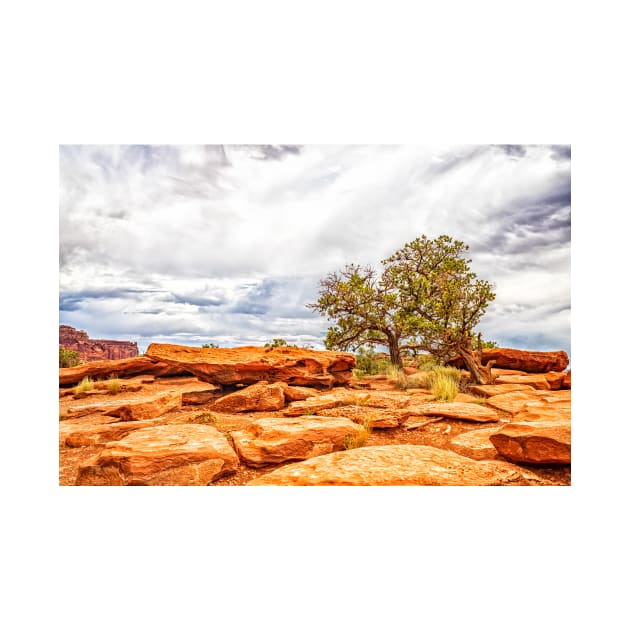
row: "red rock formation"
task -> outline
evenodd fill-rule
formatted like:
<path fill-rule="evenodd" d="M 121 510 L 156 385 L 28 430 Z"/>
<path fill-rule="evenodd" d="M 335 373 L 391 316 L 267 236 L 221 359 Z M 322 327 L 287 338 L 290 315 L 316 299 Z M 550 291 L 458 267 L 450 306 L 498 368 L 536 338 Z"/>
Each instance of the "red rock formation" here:
<path fill-rule="evenodd" d="M 85 331 L 76 329 L 70 326 L 64 325 L 59 325 L 59 345 L 65 349 L 77 352 L 82 362 L 88 362 L 100 360 L 115 360 L 134 357 L 139 355 L 137 342 L 90 339 Z"/>
<path fill-rule="evenodd" d="M 356 365 L 355 355 L 349 353 L 313 350 L 300 348 L 266 348 L 247 346 L 246 347 L 209 349 L 177 345 L 152 343 L 144 354 L 150 359 L 176 366 L 193 374 L 203 381 L 224 385 L 236 384 L 240 383 L 249 385 L 264 380 L 271 383 L 281 381 L 291 385 L 297 385 L 329 387 L 347 384 L 352 377 L 352 370 Z"/>
<path fill-rule="evenodd" d="M 540 373 L 556 371 L 563 372 L 570 362 L 566 351 L 553 351 L 547 352 L 522 350 L 507 348 L 493 348 L 482 350 L 482 362 L 485 366 L 491 360 L 495 361 L 494 368 L 521 370 L 530 373 Z M 447 363 L 459 368 L 463 367 L 462 357 L 457 356 Z"/>

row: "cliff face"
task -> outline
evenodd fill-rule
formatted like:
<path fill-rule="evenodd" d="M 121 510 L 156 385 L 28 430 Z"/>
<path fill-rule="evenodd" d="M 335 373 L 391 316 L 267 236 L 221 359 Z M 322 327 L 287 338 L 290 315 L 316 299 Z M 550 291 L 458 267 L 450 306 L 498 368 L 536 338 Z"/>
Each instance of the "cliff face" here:
<path fill-rule="evenodd" d="M 59 325 L 59 345 L 65 349 L 78 352 L 81 361 L 86 362 L 101 360 L 114 360 L 138 356 L 138 351 L 137 342 L 90 339 L 87 333 L 66 325 Z"/>

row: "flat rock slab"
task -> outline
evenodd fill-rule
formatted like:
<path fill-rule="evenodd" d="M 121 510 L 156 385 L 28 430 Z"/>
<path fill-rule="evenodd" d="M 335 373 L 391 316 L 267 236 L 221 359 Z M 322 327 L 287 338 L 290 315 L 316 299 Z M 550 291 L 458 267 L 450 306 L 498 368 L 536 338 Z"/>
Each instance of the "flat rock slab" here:
<path fill-rule="evenodd" d="M 571 419 L 571 405 L 570 401 L 550 401 L 541 400 L 534 402 L 528 402 L 518 413 L 513 416 L 512 421 L 516 423 L 529 422 L 537 422 L 544 421 L 569 423 Z"/>
<path fill-rule="evenodd" d="M 552 422 L 508 423 L 489 438 L 500 456 L 511 461 L 521 463 L 548 464 L 571 464 L 571 427 L 569 422 Z"/>
<path fill-rule="evenodd" d="M 158 425 L 162 422 L 160 419 L 138 421 L 97 423 L 82 426 L 70 425 L 66 427 L 60 427 L 60 445 L 73 448 L 78 447 L 100 445 L 104 445 L 110 442 L 122 439 L 133 431 Z"/>
<path fill-rule="evenodd" d="M 164 425 L 134 431 L 121 440 L 108 443 L 101 453 L 88 464 L 80 467 L 75 485 L 206 485 L 223 475 L 236 471 L 239 465 L 238 458 L 223 434 L 213 427 L 194 424 Z"/>
<path fill-rule="evenodd" d="M 316 395 L 316 392 L 311 388 L 306 387 L 290 386 L 285 383 L 281 382 L 279 383 L 283 388 L 286 402 L 291 402 L 305 400 L 312 397 Z"/>
<path fill-rule="evenodd" d="M 476 460 L 490 460 L 496 458 L 497 452 L 494 446 L 490 440 L 490 436 L 496 434 L 499 429 L 495 427 L 488 428 L 476 429 L 460 434 L 451 440 L 450 445 L 454 447 L 458 453 Z"/>
<path fill-rule="evenodd" d="M 284 389 L 280 383 L 269 384 L 267 381 L 261 381 L 250 386 L 219 398 L 215 401 L 211 407 L 213 411 L 217 411 L 231 413 L 236 413 L 248 411 L 273 411 L 282 409 L 285 405 L 285 398 Z"/>
<path fill-rule="evenodd" d="M 529 385 L 538 390 L 547 390 L 551 389 L 549 383 L 544 374 L 531 374 L 526 376 L 516 375 L 501 376 L 497 378 L 495 382 L 497 385 L 506 384 Z"/>
<path fill-rule="evenodd" d="M 171 376 L 187 373 L 179 366 L 175 366 L 151 359 L 145 356 L 113 360 L 92 361 L 75 367 L 59 369 L 59 385 L 70 385 L 77 384 L 87 376 L 93 380 L 113 377 L 124 378 L 140 374 L 149 374 L 155 376 Z"/>
<path fill-rule="evenodd" d="M 486 404 L 492 407 L 511 414 L 515 414 L 524 409 L 526 404 L 530 402 L 536 402 L 538 399 L 534 389 L 530 388 L 527 390 L 518 390 L 491 396 L 487 399 Z"/>
<path fill-rule="evenodd" d="M 180 408 L 182 403 L 182 395 L 179 391 L 136 402 L 125 403 L 118 406 L 105 412 L 105 415 L 117 417 L 124 421 L 145 420 L 159 417 L 168 412 Z"/>
<path fill-rule="evenodd" d="M 343 449 L 345 439 L 356 436 L 361 428 L 349 419 L 341 417 L 321 417 L 282 418 L 264 418 L 255 420 L 244 430 L 231 432 L 236 452 L 243 462 L 250 466 L 255 467 L 295 460 L 301 460 Z"/>
<path fill-rule="evenodd" d="M 355 355 L 348 353 L 320 351 L 298 348 L 263 348 L 250 346 L 237 348 L 199 348 L 167 344 L 150 344 L 145 354 L 150 359 L 167 363 L 193 373 L 201 380 L 224 385 L 237 384 L 251 384 L 264 380 L 270 382 L 282 381 L 290 385 L 305 386 L 324 386 L 343 385 L 349 382 L 352 377 L 352 370 L 356 365 Z"/>
<path fill-rule="evenodd" d="M 499 422 L 500 418 L 497 412 L 482 405 L 474 403 L 444 402 L 437 402 L 418 405 L 413 407 L 413 411 L 418 415 L 433 416 L 440 416 L 445 418 L 478 422 Z"/>
<path fill-rule="evenodd" d="M 322 413 L 330 417 L 343 417 L 348 418 L 356 423 L 362 424 L 369 422 L 371 427 L 376 428 L 396 428 L 409 417 L 410 411 L 403 409 L 386 409 L 356 405 L 344 405 L 335 408 L 324 410 Z"/>
<path fill-rule="evenodd" d="M 391 445 L 366 447 L 333 453 L 312 458 L 303 462 L 286 465 L 252 481 L 247 485 L 348 486 L 391 486 L 408 485 L 431 486 L 537 485 L 546 483 L 532 473 L 508 463 L 492 461 L 477 461 L 445 450 L 427 446 L 411 445 Z"/>
<path fill-rule="evenodd" d="M 473 393 L 480 396 L 490 397 L 513 392 L 518 391 L 532 391 L 536 388 L 529 384 L 510 384 L 478 385 L 471 385 L 467 388 Z"/>

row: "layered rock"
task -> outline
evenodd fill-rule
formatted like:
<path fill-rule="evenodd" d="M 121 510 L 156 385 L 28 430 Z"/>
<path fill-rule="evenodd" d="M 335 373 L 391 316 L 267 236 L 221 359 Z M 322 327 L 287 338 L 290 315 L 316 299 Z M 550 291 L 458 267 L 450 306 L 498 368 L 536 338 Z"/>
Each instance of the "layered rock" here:
<path fill-rule="evenodd" d="M 59 325 L 59 345 L 67 350 L 76 351 L 83 362 L 88 362 L 102 360 L 115 360 L 134 357 L 138 355 L 138 347 L 136 342 L 95 339 L 90 339 L 86 332 L 66 325 Z"/>
<path fill-rule="evenodd" d="M 168 393 L 149 399 L 136 402 L 126 403 L 120 404 L 114 408 L 105 412 L 105 415 L 117 417 L 124 421 L 143 420 L 156 418 L 170 411 L 181 408 L 182 402 L 182 393 L 174 392 L 176 393 Z"/>
<path fill-rule="evenodd" d="M 59 386 L 69 386 L 77 384 L 86 377 L 93 379 L 106 379 L 112 377 L 126 378 L 142 374 L 157 376 L 176 376 L 190 374 L 183 368 L 162 362 L 149 359 L 146 355 L 126 359 L 95 361 L 83 364 L 75 367 L 59 369 Z"/>
<path fill-rule="evenodd" d="M 518 370 L 530 373 L 541 373 L 555 371 L 561 372 L 566 369 L 569 363 L 569 359 L 566 351 L 553 351 L 549 352 L 535 351 L 530 351 L 506 348 L 482 349 L 482 362 L 485 366 L 489 360 L 495 360 L 494 368 L 498 368 Z M 458 356 L 447 363 L 459 368 L 463 367 L 463 360 Z"/>
<path fill-rule="evenodd" d="M 477 461 L 452 452 L 428 446 L 410 445 L 391 445 L 366 447 L 333 453 L 312 458 L 302 462 L 287 465 L 259 477 L 247 485 L 348 486 L 395 486 L 402 485 L 459 486 L 524 485 L 536 485 L 545 483 L 534 474 L 511 464 L 495 461 Z"/>
<path fill-rule="evenodd" d="M 414 411 L 417 415 L 432 416 L 438 416 L 451 419 L 479 422 L 499 422 L 500 418 L 496 411 L 475 403 L 440 402 L 422 404 L 414 407 Z"/>
<path fill-rule="evenodd" d="M 240 384 L 249 385 L 263 380 L 270 382 L 282 381 L 290 385 L 315 386 L 329 387 L 347 384 L 352 376 L 352 370 L 356 365 L 354 354 L 337 352 L 320 351 L 298 348 L 269 348 L 251 347 L 229 348 L 198 348 L 166 344 L 151 344 L 145 353 L 147 357 L 185 370 L 195 375 L 201 380 L 223 385 Z"/>
<path fill-rule="evenodd" d="M 521 423 L 508 423 L 489 438 L 499 455 L 511 461 L 521 463 L 546 464 L 571 464 L 571 431 L 570 422 L 556 421 Z"/>
<path fill-rule="evenodd" d="M 79 469 L 76 485 L 176 485 L 180 486 L 207 485 L 222 475 L 237 471 L 239 460 L 223 434 L 213 427 L 195 424 L 177 425 L 163 425 L 134 431 L 121 440 L 108 443 L 101 453 L 90 462 Z"/>
<path fill-rule="evenodd" d="M 497 456 L 497 452 L 489 437 L 497 433 L 497 427 L 486 428 L 477 429 L 460 434 L 451 440 L 450 445 L 461 455 L 477 460 L 488 460 L 493 459 Z"/>
<path fill-rule="evenodd" d="M 266 381 L 259 381 L 258 383 L 219 398 L 212 404 L 212 410 L 221 412 L 234 413 L 249 411 L 273 411 L 282 409 L 285 405 L 285 400 L 284 389 L 280 383 L 270 384 Z"/>
<path fill-rule="evenodd" d="M 245 430 L 232 432 L 234 447 L 240 458 L 250 466 L 256 467 L 293 460 L 301 460 L 343 449 L 345 439 L 358 435 L 360 428 L 348 418 L 338 417 L 303 417 L 301 418 L 265 418 L 254 420 Z"/>
<path fill-rule="evenodd" d="M 497 385 L 506 384 L 529 385 L 536 389 L 543 390 L 550 390 L 551 388 L 545 374 L 539 373 L 541 374 L 517 375 L 501 376 L 497 378 L 495 382 Z"/>

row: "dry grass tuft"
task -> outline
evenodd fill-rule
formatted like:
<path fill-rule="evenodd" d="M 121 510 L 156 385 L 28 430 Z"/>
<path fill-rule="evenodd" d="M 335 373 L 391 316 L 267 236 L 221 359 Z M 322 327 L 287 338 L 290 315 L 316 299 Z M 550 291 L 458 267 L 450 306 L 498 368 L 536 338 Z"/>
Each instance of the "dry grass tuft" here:
<path fill-rule="evenodd" d="M 359 431 L 356 435 L 349 435 L 344 438 L 344 449 L 349 450 L 365 446 L 369 440 L 371 434 L 373 421 L 372 416 L 368 416 L 363 422 Z"/>
<path fill-rule="evenodd" d="M 90 391 L 94 389 L 94 383 L 90 378 L 86 376 L 75 388 L 75 394 Z"/>

